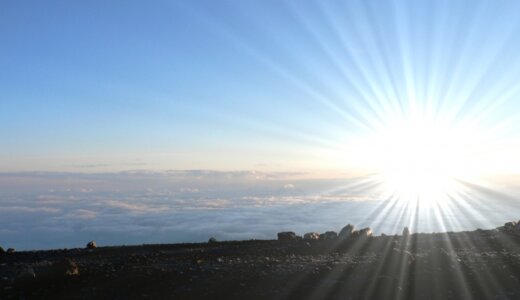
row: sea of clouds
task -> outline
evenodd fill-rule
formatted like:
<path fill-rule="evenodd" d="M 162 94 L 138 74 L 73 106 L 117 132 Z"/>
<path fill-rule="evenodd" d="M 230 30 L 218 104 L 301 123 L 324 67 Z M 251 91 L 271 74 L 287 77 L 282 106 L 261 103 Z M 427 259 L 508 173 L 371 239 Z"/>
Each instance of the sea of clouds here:
<path fill-rule="evenodd" d="M 102 245 L 157 243 L 202 242 L 212 236 L 220 240 L 253 239 L 274 239 L 279 231 L 291 230 L 301 234 L 310 231 L 338 230 L 347 223 L 372 227 L 376 233 L 393 234 L 410 225 L 417 231 L 469 230 L 495 227 L 506 221 L 520 218 L 520 207 L 510 191 L 502 193 L 483 189 L 476 191 L 472 201 L 439 212 L 432 218 L 431 211 L 420 212 L 410 204 L 381 198 L 375 183 L 363 178 L 314 178 L 305 173 L 225 172 L 197 171 L 166 171 L 162 172 L 140 171 L 94 174 L 72 173 L 0 173 L 0 246 L 14 247 L 20 250 L 83 247 L 91 239 Z"/>

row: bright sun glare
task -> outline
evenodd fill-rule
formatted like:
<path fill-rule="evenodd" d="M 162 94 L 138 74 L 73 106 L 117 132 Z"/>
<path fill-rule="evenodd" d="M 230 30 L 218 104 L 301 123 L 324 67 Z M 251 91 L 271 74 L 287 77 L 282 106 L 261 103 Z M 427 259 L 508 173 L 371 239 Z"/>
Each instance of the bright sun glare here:
<path fill-rule="evenodd" d="M 483 143 L 478 141 L 479 136 L 476 131 L 466 126 L 455 125 L 437 120 L 418 118 L 386 123 L 376 134 L 366 140 L 361 155 L 367 157 L 366 161 L 370 161 L 371 168 L 374 172 L 378 183 L 383 187 L 382 191 L 385 196 L 397 198 L 401 200 L 415 200 L 440 202 L 461 192 L 462 186 L 460 181 L 468 181 L 478 173 L 476 169 L 477 165 L 476 149 L 482 149 Z"/>

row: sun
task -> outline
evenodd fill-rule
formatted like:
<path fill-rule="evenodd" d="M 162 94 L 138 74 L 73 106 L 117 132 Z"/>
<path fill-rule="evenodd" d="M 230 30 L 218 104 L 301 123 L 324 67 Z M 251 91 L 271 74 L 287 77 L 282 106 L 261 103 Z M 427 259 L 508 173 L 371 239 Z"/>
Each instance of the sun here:
<path fill-rule="evenodd" d="M 478 132 L 466 126 L 436 119 L 417 117 L 415 118 L 395 120 L 391 122 L 387 122 L 377 130 L 362 143 L 363 149 L 357 154 L 365 157 L 364 161 L 368 163 L 375 179 L 381 186 L 382 193 L 386 196 L 411 201 L 419 200 L 429 202 L 441 202 L 459 193 L 462 188 L 461 181 L 470 180 L 475 174 L 478 165 L 475 153 L 484 146 L 478 140 Z"/>

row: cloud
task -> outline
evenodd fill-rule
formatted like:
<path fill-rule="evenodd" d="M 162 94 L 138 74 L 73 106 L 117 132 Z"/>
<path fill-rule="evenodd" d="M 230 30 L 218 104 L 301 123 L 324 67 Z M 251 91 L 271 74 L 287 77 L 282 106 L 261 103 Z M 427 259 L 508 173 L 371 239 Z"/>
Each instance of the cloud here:
<path fill-rule="evenodd" d="M 191 171 L 143 172 L 139 171 L 103 174 L 46 173 L 0 175 L 0 187 L 7 186 L 10 190 L 0 189 L 0 224 L 3 246 L 7 245 L 20 249 L 37 249 L 84 246 L 85 242 L 93 239 L 104 245 L 206 241 L 209 236 L 226 239 L 275 238 L 277 231 L 292 230 L 300 234 L 310 231 L 338 230 L 348 222 L 361 226 L 372 226 L 376 232 L 394 233 L 400 231 L 406 222 L 400 213 L 403 208 L 398 206 L 389 206 L 364 185 L 341 178 L 310 179 L 300 173 L 224 172 L 197 170 Z M 456 222 L 445 222 L 461 229 L 471 229 L 475 227 L 489 228 L 509 219 L 516 219 L 520 208 L 515 201 L 505 200 L 485 213 L 489 218 L 470 216 Z M 490 191 L 481 190 L 481 199 L 489 199 Z M 421 222 L 421 230 L 428 230 L 429 222 Z M 385 218 L 378 217 L 383 208 L 392 209 L 385 212 Z M 501 196 L 493 193 L 494 199 Z"/>
<path fill-rule="evenodd" d="M 57 208 L 47 207 L 36 207 L 16 206 L 10 206 L 8 207 L 4 206 L 0 206 L 0 212 L 21 213 L 43 213 L 56 214 L 61 212 L 62 210 Z"/>

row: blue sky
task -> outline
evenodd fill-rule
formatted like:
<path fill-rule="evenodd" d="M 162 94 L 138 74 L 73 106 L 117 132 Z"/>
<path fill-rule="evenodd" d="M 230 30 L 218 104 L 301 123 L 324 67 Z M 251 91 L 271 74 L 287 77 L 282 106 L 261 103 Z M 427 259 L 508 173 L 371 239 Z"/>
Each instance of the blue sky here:
<path fill-rule="evenodd" d="M 396 120 L 430 119 L 454 126 L 471 124 L 474 132 L 489 132 L 493 143 L 507 145 L 510 153 L 517 149 L 519 122 L 520 38 L 519 3 L 514 1 L 110 1 L 71 2 L 67 1 L 1 1 L 0 6 L 0 171 L 115 171 L 128 169 L 309 170 L 347 171 L 362 168 L 350 155 L 360 139 L 378 133 Z"/>

